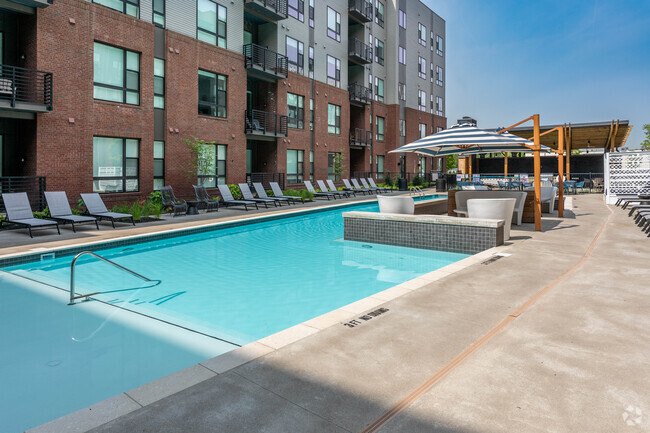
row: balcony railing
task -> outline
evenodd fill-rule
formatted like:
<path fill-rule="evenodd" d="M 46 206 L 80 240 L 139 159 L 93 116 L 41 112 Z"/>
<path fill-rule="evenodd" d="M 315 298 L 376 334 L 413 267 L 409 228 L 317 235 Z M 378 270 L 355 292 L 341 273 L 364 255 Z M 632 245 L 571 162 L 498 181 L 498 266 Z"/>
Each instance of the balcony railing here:
<path fill-rule="evenodd" d="M 354 129 L 350 131 L 350 146 L 372 146 L 372 132 L 370 131 L 358 128 L 354 128 Z"/>
<path fill-rule="evenodd" d="M 348 5 L 349 3 L 348 13 L 350 18 L 360 23 L 366 23 L 372 21 L 373 15 L 373 6 L 371 2 L 367 0 L 349 0 Z"/>
<path fill-rule="evenodd" d="M 0 108 L 10 108 L 22 111 L 43 112 L 52 110 L 53 73 L 24 68 L 6 65 L 0 65 Z"/>
<path fill-rule="evenodd" d="M 372 90 L 357 83 L 351 83 L 348 87 L 349 94 L 349 98 L 352 103 L 356 103 L 366 105 L 372 103 Z"/>
<path fill-rule="evenodd" d="M 288 18 L 288 13 L 287 0 L 245 0 L 245 8 L 249 11 L 260 17 L 273 22 Z"/>
<path fill-rule="evenodd" d="M 8 177 L 0 177 L 0 193 L 4 193 L 27 192 L 33 211 L 42 211 L 46 205 L 44 198 L 44 193 L 46 189 L 46 177 L 40 176 L 10 176 Z M 0 212 L 6 212 L 3 202 L 0 199 Z"/>
<path fill-rule="evenodd" d="M 286 137 L 288 128 L 287 124 L 288 117 L 285 115 L 280 115 L 259 110 L 250 110 L 246 112 L 245 128 L 245 132 L 250 135 L 256 135 L 274 137 Z"/>
<path fill-rule="evenodd" d="M 281 190 L 285 188 L 285 173 L 278 173 L 268 172 L 264 173 L 246 173 L 246 181 L 252 189 L 254 183 L 262 183 L 263 187 L 267 190 L 271 190 L 270 182 L 277 182 L 280 186 Z"/>
<path fill-rule="evenodd" d="M 245 67 L 251 72 L 260 75 L 260 78 L 275 80 L 288 77 L 288 61 L 287 57 L 269 49 L 255 44 L 248 44 L 243 47 L 243 52 L 245 59 Z"/>
<path fill-rule="evenodd" d="M 354 62 L 360 64 L 367 64 L 372 62 L 372 55 L 373 51 L 372 48 L 356 38 L 349 39 L 349 59 Z"/>

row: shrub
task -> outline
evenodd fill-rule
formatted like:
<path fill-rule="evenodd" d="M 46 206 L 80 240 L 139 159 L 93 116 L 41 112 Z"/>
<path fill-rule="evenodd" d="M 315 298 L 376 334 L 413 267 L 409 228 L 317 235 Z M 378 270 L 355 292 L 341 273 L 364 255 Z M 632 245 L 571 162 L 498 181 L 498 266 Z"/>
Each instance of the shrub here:
<path fill-rule="evenodd" d="M 243 196 L 240 189 L 238 185 L 233 184 L 229 184 L 228 186 L 234 199 L 237 200 L 242 200 L 243 198 Z"/>
<path fill-rule="evenodd" d="M 291 196 L 300 197 L 304 199 L 304 200 L 308 200 L 310 201 L 312 200 L 314 195 L 305 189 L 301 190 L 288 189 L 284 191 L 284 195 Z"/>
<path fill-rule="evenodd" d="M 388 187 L 393 188 L 395 182 L 392 177 L 390 173 L 391 172 L 386 172 L 384 176 L 383 184 Z"/>
<path fill-rule="evenodd" d="M 133 219 L 136 221 L 140 221 L 143 215 L 143 205 L 142 205 L 137 201 L 132 203 L 129 209 L 129 213 L 133 215 Z"/>
<path fill-rule="evenodd" d="M 162 203 L 161 192 L 159 191 L 154 191 L 149 195 L 148 199 L 150 203 L 160 205 L 162 208 Z"/>
<path fill-rule="evenodd" d="M 50 216 L 49 208 L 47 207 L 45 207 L 43 211 L 37 211 L 33 212 L 34 217 L 42 219 L 49 218 Z"/>
<path fill-rule="evenodd" d="M 149 205 L 150 214 L 157 219 L 160 219 L 160 217 L 163 211 L 163 207 L 162 203 L 155 202 L 150 200 L 148 203 Z"/>
<path fill-rule="evenodd" d="M 419 175 L 417 175 L 413 177 L 412 182 L 411 181 L 412 186 L 422 186 L 424 182 L 424 179 Z"/>

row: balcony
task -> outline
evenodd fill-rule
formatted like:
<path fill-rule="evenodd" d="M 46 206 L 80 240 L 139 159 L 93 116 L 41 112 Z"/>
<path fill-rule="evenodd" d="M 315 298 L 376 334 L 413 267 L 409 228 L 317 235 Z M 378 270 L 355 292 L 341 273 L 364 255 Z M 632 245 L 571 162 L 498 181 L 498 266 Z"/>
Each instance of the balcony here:
<path fill-rule="evenodd" d="M 276 22 L 287 18 L 288 16 L 287 0 L 245 0 L 245 7 L 246 11 L 267 22 Z"/>
<path fill-rule="evenodd" d="M 53 0 L 5 0 L 0 2 L 0 6 L 5 10 L 9 10 L 13 12 L 21 13 L 30 15 L 35 14 L 37 8 L 44 8 L 52 4 L 53 4 Z"/>
<path fill-rule="evenodd" d="M 373 52 L 372 48 L 361 41 L 355 38 L 349 40 L 349 60 L 357 64 L 362 65 L 372 63 L 372 56 Z"/>
<path fill-rule="evenodd" d="M 350 103 L 354 105 L 359 105 L 359 106 L 371 104 L 372 100 L 372 90 L 361 85 L 357 83 L 351 83 L 348 87 Z"/>
<path fill-rule="evenodd" d="M 348 13 L 350 21 L 353 21 L 362 24 L 372 21 L 373 15 L 373 7 L 371 2 L 367 0 L 349 0 L 348 5 Z"/>
<path fill-rule="evenodd" d="M 272 140 L 281 137 L 287 137 L 288 125 L 288 117 L 285 115 L 279 115 L 275 113 L 266 112 L 259 110 L 250 110 L 246 112 L 245 119 L 245 133 L 251 138 L 265 140 Z"/>
<path fill-rule="evenodd" d="M 350 146 L 359 147 L 368 146 L 372 146 L 372 133 L 373 132 L 358 128 L 354 128 L 354 129 L 350 131 Z"/>
<path fill-rule="evenodd" d="M 284 79 L 288 77 L 288 60 L 286 56 L 277 53 L 267 48 L 254 44 L 248 44 L 243 47 L 243 52 L 245 59 L 245 66 L 249 74 L 265 81 L 276 81 L 280 79 Z"/>
<path fill-rule="evenodd" d="M 52 110 L 52 97 L 53 75 L 52 73 L 5 65 L 0 65 L 0 111 L 5 111 L 31 113 L 40 113 L 47 112 Z"/>

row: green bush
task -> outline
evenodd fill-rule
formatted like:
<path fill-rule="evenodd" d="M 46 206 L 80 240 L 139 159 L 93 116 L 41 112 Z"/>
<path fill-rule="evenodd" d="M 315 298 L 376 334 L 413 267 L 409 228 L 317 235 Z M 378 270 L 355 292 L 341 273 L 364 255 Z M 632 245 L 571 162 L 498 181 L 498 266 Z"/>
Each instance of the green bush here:
<path fill-rule="evenodd" d="M 162 203 L 161 192 L 159 191 L 154 191 L 148 196 L 148 201 L 153 204 L 158 204 L 162 209 Z"/>
<path fill-rule="evenodd" d="M 313 193 L 310 192 L 305 189 L 301 190 L 288 189 L 284 191 L 284 195 L 289 196 L 301 197 L 303 200 L 307 200 L 309 201 L 313 200 Z"/>
<path fill-rule="evenodd" d="M 47 207 L 45 207 L 43 211 L 37 211 L 33 212 L 34 217 L 42 219 L 49 218 L 50 216 L 49 208 Z"/>
<path fill-rule="evenodd" d="M 395 182 L 390 173 L 391 172 L 386 172 L 384 176 L 383 183 L 386 186 L 392 188 L 394 187 Z"/>
<path fill-rule="evenodd" d="M 240 189 L 238 185 L 233 184 L 229 184 L 228 186 L 234 199 L 237 200 L 242 200 L 243 198 L 243 196 Z"/>
<path fill-rule="evenodd" d="M 421 176 L 417 175 L 413 177 L 411 184 L 413 186 L 423 186 L 424 180 Z"/>

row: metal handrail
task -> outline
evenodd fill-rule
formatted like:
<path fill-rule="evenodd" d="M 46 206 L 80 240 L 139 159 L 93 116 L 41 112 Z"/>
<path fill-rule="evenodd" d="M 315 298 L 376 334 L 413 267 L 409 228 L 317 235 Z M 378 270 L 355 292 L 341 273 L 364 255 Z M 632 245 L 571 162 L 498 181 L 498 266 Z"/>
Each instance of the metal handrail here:
<path fill-rule="evenodd" d="M 0 64 L 0 99 L 6 99 L 10 101 L 11 107 L 15 107 L 17 102 L 22 102 L 40 104 L 45 105 L 48 111 L 52 111 L 53 74 L 48 72 L 8 65 Z"/>
<path fill-rule="evenodd" d="M 411 186 L 410 189 L 411 193 L 410 194 L 414 196 L 416 195 L 419 196 L 424 196 L 425 194 L 423 190 L 420 187 L 416 186 Z"/>
<path fill-rule="evenodd" d="M 77 260 L 84 255 L 90 255 L 126 272 L 147 282 L 155 282 L 154 286 L 160 284 L 162 280 L 152 280 L 122 266 L 91 251 L 84 251 L 77 254 L 74 258 L 71 263 L 70 292 L 70 301 L 68 305 L 75 305 L 75 299 L 86 298 L 95 295 L 102 293 L 103 292 L 96 292 L 84 295 L 75 296 L 75 277 L 74 268 Z"/>

